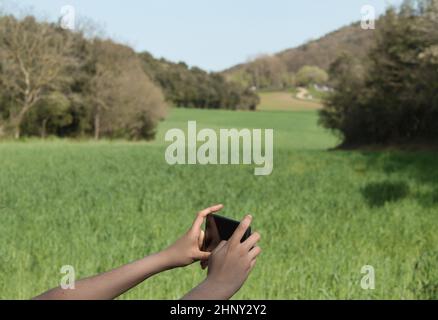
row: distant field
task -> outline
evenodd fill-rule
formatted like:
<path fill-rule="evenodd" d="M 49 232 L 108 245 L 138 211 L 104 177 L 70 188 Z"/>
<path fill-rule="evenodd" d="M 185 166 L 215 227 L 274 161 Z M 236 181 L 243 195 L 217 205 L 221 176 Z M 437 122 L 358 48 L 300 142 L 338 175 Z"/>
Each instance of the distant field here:
<path fill-rule="evenodd" d="M 54 141 L 50 142 L 0 143 L 0 299 L 16 298 L 27 299 L 59 283 L 61 266 L 66 264 L 75 266 L 78 278 L 104 271 L 163 248 L 172 242 L 189 227 L 196 211 L 214 203 L 226 204 L 223 214 L 238 219 L 248 212 L 254 215 L 254 229 L 261 232 L 263 252 L 253 273 L 236 298 L 241 299 L 306 299 L 437 298 L 438 276 L 438 164 L 434 153 L 342 152 L 325 151 L 337 144 L 337 139 L 317 126 L 317 117 L 315 111 L 297 112 L 272 111 L 244 112 L 187 110 L 172 110 L 167 120 L 161 124 L 157 140 L 151 143 Z M 255 177 L 252 166 L 168 166 L 164 160 L 164 132 L 173 127 L 186 128 L 188 120 L 197 120 L 200 127 L 275 128 L 275 148 L 274 171 L 270 177 Z M 197 264 L 186 269 L 173 270 L 152 278 L 120 298 L 125 299 L 178 299 L 206 276 Z M 376 272 L 376 289 L 367 291 L 360 288 L 361 267 L 372 264 Z"/>
<path fill-rule="evenodd" d="M 224 128 L 271 128 L 275 129 L 274 141 L 276 149 L 302 149 L 311 150 L 315 149 L 319 150 L 334 147 L 339 140 L 317 125 L 317 114 L 313 111 L 307 111 L 287 112 L 283 111 L 259 112 L 247 112 L 200 110 L 179 109 L 174 109 L 169 118 L 161 124 L 154 145 L 162 145 L 164 140 L 164 133 L 171 128 L 187 128 L 187 120 L 196 120 L 199 128 L 207 127 L 215 129 Z"/>
<path fill-rule="evenodd" d="M 299 100 L 300 99 L 295 98 L 293 94 L 289 92 L 263 92 L 259 93 L 261 100 L 258 110 L 271 111 L 275 110 L 290 111 L 300 111 L 317 110 L 322 108 L 322 106 L 319 102 Z"/>

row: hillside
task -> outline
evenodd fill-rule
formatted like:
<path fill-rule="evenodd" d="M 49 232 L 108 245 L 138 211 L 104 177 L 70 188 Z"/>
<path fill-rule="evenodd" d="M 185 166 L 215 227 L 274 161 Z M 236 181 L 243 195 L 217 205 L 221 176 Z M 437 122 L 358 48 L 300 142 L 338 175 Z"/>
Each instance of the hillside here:
<path fill-rule="evenodd" d="M 271 57 L 263 57 L 264 62 L 262 66 L 266 69 L 268 66 L 271 70 L 263 70 L 266 74 L 278 73 L 280 64 L 286 73 L 296 73 L 302 66 L 309 65 L 314 65 L 326 70 L 340 53 L 347 52 L 357 57 L 364 57 L 372 44 L 374 32 L 370 30 L 362 30 L 359 23 L 354 23 L 327 34 L 319 39 L 310 41 L 298 47 L 285 50 L 276 54 Z M 251 62 L 237 65 L 222 72 L 228 79 L 238 78 L 239 74 L 251 72 L 250 68 L 257 68 L 255 64 L 259 63 L 258 70 L 262 64 L 257 59 Z"/>
<path fill-rule="evenodd" d="M 190 107 L 204 109 L 223 109 L 254 110 L 259 102 L 259 98 L 255 93 L 241 85 L 230 81 L 226 81 L 225 77 L 219 73 L 209 73 L 197 67 L 190 67 L 183 62 L 175 63 L 167 60 L 163 58 L 157 59 L 147 52 L 144 52 L 139 54 L 143 69 L 148 76 L 162 89 L 167 101 L 173 105 L 179 107 Z"/>
<path fill-rule="evenodd" d="M 348 52 L 357 57 L 364 57 L 372 43 L 373 37 L 373 31 L 361 29 L 360 24 L 356 23 L 351 25 L 330 33 L 317 40 L 311 41 L 299 47 L 281 52 L 277 55 L 285 62 L 289 71 L 295 72 L 304 65 L 314 65 L 327 70 L 329 66 L 341 52 Z"/>

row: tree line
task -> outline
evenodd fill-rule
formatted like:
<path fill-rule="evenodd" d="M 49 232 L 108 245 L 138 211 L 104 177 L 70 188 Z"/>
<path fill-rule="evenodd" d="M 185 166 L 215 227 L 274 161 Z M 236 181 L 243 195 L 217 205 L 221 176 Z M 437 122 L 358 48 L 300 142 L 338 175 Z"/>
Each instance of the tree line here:
<path fill-rule="evenodd" d="M 175 63 L 162 59 L 155 59 L 149 52 L 144 52 L 139 55 L 145 71 L 157 85 L 161 87 L 167 100 L 176 107 L 189 107 L 207 109 L 255 110 L 260 101 L 258 95 L 247 85 L 239 83 L 235 81 L 227 81 L 223 75 L 219 73 L 209 73 L 197 67 L 189 67 L 185 62 Z"/>
<path fill-rule="evenodd" d="M 326 71 L 318 66 L 305 64 L 299 68 L 296 72 L 289 70 L 287 65 L 284 60 L 277 55 L 260 55 L 246 64 L 238 66 L 233 69 L 225 71 L 224 75 L 231 81 L 239 83 L 245 87 L 252 87 L 258 90 L 287 90 L 294 87 L 301 86 L 305 87 L 314 84 L 318 84 L 323 85 L 327 83 L 328 75 Z"/>
<path fill-rule="evenodd" d="M 400 8 L 389 8 L 376 26 L 374 44 L 363 60 L 348 54 L 342 54 L 330 67 L 330 81 L 335 90 L 329 97 L 324 108 L 320 114 L 320 121 L 326 127 L 339 133 L 343 139 L 343 146 L 350 147 L 372 144 L 438 143 L 438 0 L 416 0 L 414 1 L 405 1 Z"/>
<path fill-rule="evenodd" d="M 11 15 L 0 15 L 0 137 L 42 136 L 77 137 L 144 139 L 154 138 L 157 123 L 165 117 L 168 104 L 186 107 L 255 110 L 259 97 L 253 92 L 237 84 L 228 82 L 219 74 L 208 73 L 198 68 L 189 68 L 183 63 L 178 64 L 156 59 L 147 53 L 138 54 L 128 46 L 116 43 L 112 40 L 86 36 L 84 31 L 72 31 L 61 28 L 59 24 L 40 21 L 31 16 L 19 19 Z"/>
<path fill-rule="evenodd" d="M 32 15 L 21 19 L 10 16 L 1 16 L 0 24 L 0 135 L 18 138 L 23 135 L 38 135 L 43 137 L 50 135 L 80 137 L 78 136 L 111 137 L 123 137 L 135 139 L 149 138 L 153 137 L 156 124 L 165 115 L 165 101 L 160 89 L 147 77 L 135 52 L 129 47 L 98 38 L 87 39 L 82 32 L 73 32 L 62 29 L 59 25 L 37 21 Z"/>

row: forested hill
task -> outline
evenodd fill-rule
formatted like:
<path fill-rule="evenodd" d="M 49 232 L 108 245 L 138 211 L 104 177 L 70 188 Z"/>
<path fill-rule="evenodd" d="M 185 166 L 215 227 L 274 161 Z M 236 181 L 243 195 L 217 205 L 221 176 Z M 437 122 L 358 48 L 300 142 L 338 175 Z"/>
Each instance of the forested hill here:
<path fill-rule="evenodd" d="M 175 63 L 156 59 L 147 53 L 139 54 L 129 47 L 109 39 L 85 36 L 83 31 L 73 31 L 62 28 L 59 24 L 40 20 L 32 16 L 18 17 L 0 14 L 0 137 L 42 136 L 77 137 L 147 139 L 154 138 L 156 125 L 165 116 L 167 104 L 183 107 L 241 110 L 255 110 L 259 100 L 257 94 L 241 84 L 226 81 L 222 74 L 208 73 L 198 68 L 190 68 L 183 63 Z"/>
<path fill-rule="evenodd" d="M 313 40 L 295 48 L 288 49 L 271 56 L 261 56 L 247 63 L 240 64 L 224 71 L 223 74 L 230 79 L 238 80 L 242 83 L 250 74 L 264 75 L 272 78 L 267 81 L 270 85 L 275 87 L 279 83 L 285 81 L 285 78 L 290 78 L 304 66 L 316 66 L 327 71 L 331 63 L 342 53 L 346 52 L 356 57 L 361 58 L 365 56 L 373 42 L 374 30 L 363 30 L 358 22 L 347 26 L 343 27 L 324 36 L 316 40 Z M 282 78 L 277 80 L 274 75 Z"/>
<path fill-rule="evenodd" d="M 305 65 L 315 65 L 323 69 L 327 70 L 330 65 L 338 56 L 341 52 L 349 52 L 352 56 L 361 57 L 365 56 L 372 43 L 374 31 L 370 30 L 363 30 L 358 22 L 355 24 L 342 28 L 328 34 L 317 40 L 311 41 L 303 45 L 296 48 L 290 49 L 280 52 L 277 56 L 284 61 L 287 67 L 288 71 L 297 72 L 299 68 Z"/>
<path fill-rule="evenodd" d="M 187 107 L 213 109 L 254 110 L 259 102 L 259 98 L 257 94 L 241 84 L 226 80 L 224 76 L 218 73 L 210 73 L 196 67 L 189 67 L 185 62 L 174 63 L 163 58 L 159 59 L 155 58 L 148 52 L 144 52 L 139 54 L 145 73 L 162 89 L 167 101 L 176 106 L 181 107 Z"/>

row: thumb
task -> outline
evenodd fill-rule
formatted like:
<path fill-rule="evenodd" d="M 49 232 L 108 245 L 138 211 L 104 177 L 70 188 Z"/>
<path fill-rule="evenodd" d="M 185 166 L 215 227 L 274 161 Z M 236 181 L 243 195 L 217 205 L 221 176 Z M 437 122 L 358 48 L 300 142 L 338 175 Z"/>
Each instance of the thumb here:
<path fill-rule="evenodd" d="M 205 233 L 202 229 L 201 231 L 198 239 L 198 245 L 200 249 L 202 249 L 205 235 Z"/>
<path fill-rule="evenodd" d="M 208 260 L 209 256 L 210 258 L 211 253 L 209 252 L 199 251 L 199 252 L 196 258 L 199 260 Z"/>

